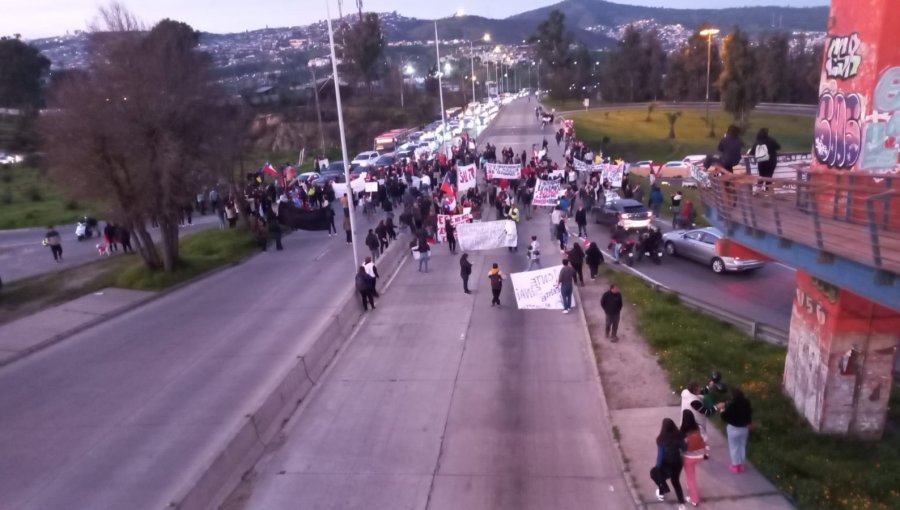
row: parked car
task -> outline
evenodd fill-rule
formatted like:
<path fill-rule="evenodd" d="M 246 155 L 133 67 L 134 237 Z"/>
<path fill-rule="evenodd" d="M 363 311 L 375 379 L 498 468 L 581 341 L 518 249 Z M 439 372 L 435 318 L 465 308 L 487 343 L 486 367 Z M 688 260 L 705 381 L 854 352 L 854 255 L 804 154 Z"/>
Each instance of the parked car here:
<path fill-rule="evenodd" d="M 396 160 L 394 155 L 382 155 L 373 162 L 371 166 L 372 166 L 376 169 L 380 169 L 387 166 L 394 164 Z"/>
<path fill-rule="evenodd" d="M 693 165 L 702 165 L 708 156 L 704 155 L 689 155 L 682 159 L 683 164 L 688 166 Z"/>
<path fill-rule="evenodd" d="M 415 157 L 414 152 L 414 147 L 410 147 L 410 148 L 398 151 L 395 155 L 397 160 L 409 159 L 413 159 Z"/>
<path fill-rule="evenodd" d="M 606 202 L 602 205 L 598 205 L 594 207 L 592 213 L 596 223 L 609 226 L 612 231 L 618 225 L 622 225 L 627 231 L 644 229 L 650 226 L 653 215 L 651 211 L 642 203 L 632 199 L 619 199 Z"/>
<path fill-rule="evenodd" d="M 665 163 L 664 167 L 679 167 L 688 166 L 688 164 L 683 161 L 669 161 Z"/>
<path fill-rule="evenodd" d="M 727 257 L 718 255 L 716 251 L 716 242 L 724 236 L 721 231 L 711 227 L 701 229 L 687 230 L 677 230 L 666 233 L 663 237 L 666 253 L 671 256 L 676 255 L 695 261 L 708 266 L 716 273 L 735 272 L 756 270 L 764 266 L 764 261 L 752 259 L 743 259 L 739 257 Z"/>
<path fill-rule="evenodd" d="M 361 167 L 366 167 L 378 159 L 380 155 L 377 151 L 365 151 L 360 153 L 352 160 L 351 165 L 357 165 Z"/>

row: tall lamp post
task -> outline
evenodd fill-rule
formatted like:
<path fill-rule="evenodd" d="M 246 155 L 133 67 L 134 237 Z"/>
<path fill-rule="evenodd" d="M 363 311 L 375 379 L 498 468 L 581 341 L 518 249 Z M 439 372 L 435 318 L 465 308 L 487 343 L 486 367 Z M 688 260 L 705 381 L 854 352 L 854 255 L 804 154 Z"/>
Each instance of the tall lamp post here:
<path fill-rule="evenodd" d="M 331 57 L 338 119 L 345 179 L 350 197 L 348 204 L 349 216 L 351 227 L 351 234 L 354 262 L 354 272 L 360 267 L 359 262 L 359 257 L 357 251 L 357 236 L 356 236 L 353 192 L 350 175 L 350 169 L 342 109 L 338 70 L 332 24 L 330 14 L 330 0 L 326 0 L 327 23 L 331 50 Z"/>
<path fill-rule="evenodd" d="M 709 110 L 710 94 L 711 66 L 711 43 L 712 37 L 720 32 L 720 30 L 716 28 L 707 28 L 700 31 L 699 34 L 707 37 L 708 43 L 707 81 L 706 86 L 706 119 L 707 125 L 711 126 L 710 121 L 710 112 Z"/>

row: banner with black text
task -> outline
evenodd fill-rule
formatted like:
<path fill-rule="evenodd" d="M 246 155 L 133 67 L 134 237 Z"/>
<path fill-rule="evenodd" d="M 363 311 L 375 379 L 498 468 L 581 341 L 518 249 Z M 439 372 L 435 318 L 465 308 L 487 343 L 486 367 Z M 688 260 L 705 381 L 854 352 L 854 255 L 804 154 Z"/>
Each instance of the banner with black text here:
<path fill-rule="evenodd" d="M 467 251 L 485 250 L 508 247 L 515 247 L 517 243 L 517 231 L 515 222 L 511 220 L 500 220 L 487 222 L 467 223 L 462 223 L 457 226 L 457 239 L 460 249 Z"/>

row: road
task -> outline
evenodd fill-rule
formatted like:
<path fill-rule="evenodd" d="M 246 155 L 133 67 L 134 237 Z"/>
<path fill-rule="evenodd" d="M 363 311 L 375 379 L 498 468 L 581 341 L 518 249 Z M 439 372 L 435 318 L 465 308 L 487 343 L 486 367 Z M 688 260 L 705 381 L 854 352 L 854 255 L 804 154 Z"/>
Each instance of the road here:
<path fill-rule="evenodd" d="M 551 310 L 517 310 L 509 279 L 504 286 L 500 309 L 489 306 L 491 294 L 486 275 L 494 261 L 507 273 L 525 270 L 525 238 L 548 233 L 534 222 L 520 226 L 521 249 L 516 253 L 502 249 L 473 253 L 472 295 L 462 294 L 458 260 L 444 245 L 435 245 L 429 274 L 418 273 L 416 263 L 408 259 L 367 318 L 287 427 L 287 434 L 234 493 L 225 509 L 269 510 L 341 508 L 347 510 L 476 510 L 625 509 L 634 507 L 619 466 L 586 331 L 577 314 L 564 315 Z M 539 131 L 527 102 L 521 101 L 505 107 L 486 136 L 500 144 L 507 136 L 531 140 Z M 547 253 L 547 266 L 560 261 Z"/>
<path fill-rule="evenodd" d="M 165 509 L 187 481 L 217 454 L 215 448 L 249 412 L 263 388 L 271 388 L 282 367 L 293 363 L 298 347 L 327 319 L 353 279 L 352 253 L 341 233 L 333 238 L 322 232 L 298 232 L 285 238 L 285 251 L 265 253 L 68 339 L 0 370 L 0 507 L 5 510 L 104 509 Z"/>
<path fill-rule="evenodd" d="M 63 263 L 58 263 L 54 261 L 49 248 L 41 245 L 41 241 L 45 236 L 47 228 L 30 228 L 11 230 L 0 230 L 0 278 L 7 283 L 17 280 L 72 267 L 96 260 L 99 256 L 96 248 L 99 238 L 95 237 L 79 242 L 75 236 L 75 225 L 60 225 L 55 228 L 61 234 L 63 250 Z M 194 217 L 193 224 L 179 230 L 182 235 L 219 225 L 218 220 L 214 215 L 198 216 Z M 154 239 L 158 239 L 157 231 L 151 230 Z M 106 224 L 101 222 L 101 227 Z"/>
<path fill-rule="evenodd" d="M 636 264 L 633 270 L 625 269 L 647 279 L 704 302 L 710 303 L 752 320 L 788 330 L 795 291 L 795 271 L 777 263 L 769 263 L 762 269 L 752 273 L 716 275 L 708 267 L 677 257 L 664 257 L 663 263 L 658 267 L 647 261 Z M 523 149 L 530 151 L 532 144 L 540 144 L 544 136 L 550 141 L 549 152 L 556 161 L 562 161 L 562 150 L 553 141 L 553 131 L 548 127 L 544 133 L 531 130 L 535 123 L 533 112 L 531 116 L 523 119 L 521 125 L 510 125 L 503 122 L 497 124 L 490 133 L 499 148 L 510 146 L 519 154 Z M 610 238 L 608 227 L 594 224 L 589 214 L 588 237 L 605 250 Z M 538 231 L 549 239 L 549 208 L 540 208 L 530 221 L 540 223 L 542 228 Z M 574 222 L 570 222 L 570 234 L 577 232 Z M 523 138 L 522 134 L 534 132 L 535 136 Z M 667 193 L 675 190 L 665 189 Z"/>

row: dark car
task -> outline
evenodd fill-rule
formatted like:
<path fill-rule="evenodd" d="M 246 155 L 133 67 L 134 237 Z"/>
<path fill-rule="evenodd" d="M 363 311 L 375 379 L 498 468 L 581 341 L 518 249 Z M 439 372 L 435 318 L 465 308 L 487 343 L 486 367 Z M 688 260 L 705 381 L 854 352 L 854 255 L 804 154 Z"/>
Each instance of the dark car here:
<path fill-rule="evenodd" d="M 649 227 L 652 221 L 652 212 L 642 203 L 632 199 L 617 199 L 594 207 L 592 213 L 596 223 L 608 225 L 612 231 L 616 226 L 621 224 L 626 230 L 640 230 Z"/>
<path fill-rule="evenodd" d="M 395 155 L 398 161 L 405 159 L 409 160 L 414 159 L 414 149 L 406 149 L 404 150 L 398 151 Z"/>
<path fill-rule="evenodd" d="M 388 166 L 392 165 L 397 161 L 393 155 L 382 155 L 371 164 L 377 170 L 381 170 Z"/>

